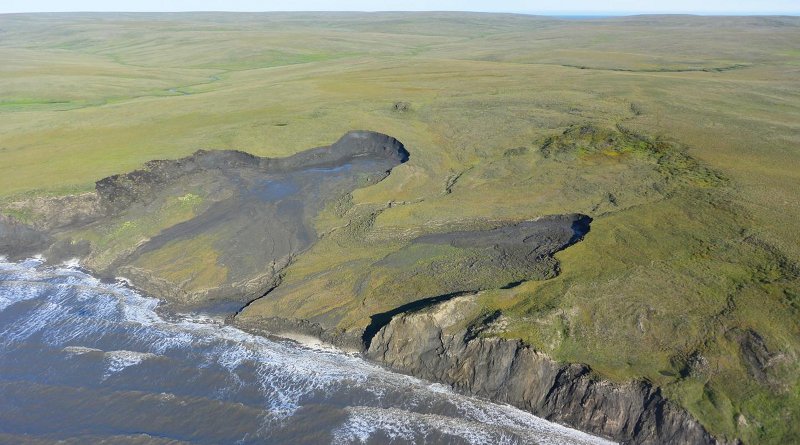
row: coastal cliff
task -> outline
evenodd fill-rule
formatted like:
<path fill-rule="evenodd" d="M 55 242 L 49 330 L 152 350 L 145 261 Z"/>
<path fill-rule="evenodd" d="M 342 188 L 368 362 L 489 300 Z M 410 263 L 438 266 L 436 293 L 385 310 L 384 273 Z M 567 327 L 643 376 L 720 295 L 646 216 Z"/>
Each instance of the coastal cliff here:
<path fill-rule="evenodd" d="M 658 389 L 645 382 L 613 383 L 597 378 L 587 365 L 559 363 L 519 341 L 484 336 L 469 327 L 461 327 L 464 320 L 459 316 L 464 308 L 474 304 L 474 296 L 462 296 L 420 311 L 397 315 L 373 337 L 364 355 L 371 359 L 384 363 L 393 369 L 425 379 L 446 383 L 464 392 L 515 406 L 547 419 L 625 443 L 646 444 L 719 444 L 689 413 L 666 400 Z"/>
<path fill-rule="evenodd" d="M 660 389 L 644 381 L 617 383 L 599 378 L 588 365 L 560 363 L 516 339 L 506 339 L 490 335 L 494 322 L 488 317 L 476 322 L 470 317 L 480 310 L 476 294 L 467 294 L 395 315 L 364 343 L 351 332 L 323 328 L 320 324 L 306 320 L 275 317 L 257 320 L 235 317 L 230 321 L 239 328 L 254 334 L 298 339 L 303 337 L 314 338 L 352 352 L 360 352 L 367 358 L 387 366 L 396 371 L 448 385 L 461 392 L 514 406 L 546 419 L 627 444 L 699 444 L 720 445 L 729 443 L 714 438 L 689 412 L 663 397 Z"/>
<path fill-rule="evenodd" d="M 562 274 L 556 254 L 584 240 L 594 219 L 580 212 L 532 216 L 525 219 L 474 219 L 424 227 L 421 231 L 392 230 L 387 238 L 374 238 L 376 220 L 387 210 L 408 204 L 354 202 L 352 191 L 384 181 L 393 169 L 410 158 L 402 143 L 387 135 L 361 131 L 348 133 L 336 143 L 280 159 L 262 158 L 236 151 L 200 151 L 183 159 L 148 162 L 143 169 L 97 181 L 95 192 L 66 198 L 39 198 L 10 206 L 15 215 L 28 216 L 27 222 L 0 215 L 0 253 L 15 259 L 41 252 L 52 262 L 76 257 L 98 276 L 126 276 L 136 287 L 163 300 L 166 306 L 190 310 L 209 307 L 241 308 L 229 321 L 253 334 L 289 337 L 311 336 L 421 378 L 448 384 L 463 392 L 516 406 L 545 418 L 626 443 L 719 443 L 689 412 L 665 398 L 658 386 L 641 380 L 618 384 L 602 379 L 586 364 L 563 364 L 496 329 L 494 317 L 510 317 L 496 307 L 484 309 L 475 301 L 478 291 L 512 289 L 528 281 L 549 280 Z M 748 366 L 760 380 L 776 387 L 772 369 L 784 356 L 767 346 L 754 330 L 738 336 Z M 546 162 L 565 162 L 581 151 L 564 141 L 545 143 Z M 589 127 L 567 131 L 564 137 L 594 137 L 596 131 Z M 664 152 L 638 141 L 657 154 L 658 165 L 663 165 Z M 444 196 L 451 192 L 455 178 L 448 178 Z M 703 424 L 713 429 L 714 423 L 698 415 Z M 594 364 L 592 356 L 574 361 Z M 617 196 L 609 194 L 609 202 L 617 206 Z M 739 414 L 735 420 L 743 425 L 747 418 Z"/>

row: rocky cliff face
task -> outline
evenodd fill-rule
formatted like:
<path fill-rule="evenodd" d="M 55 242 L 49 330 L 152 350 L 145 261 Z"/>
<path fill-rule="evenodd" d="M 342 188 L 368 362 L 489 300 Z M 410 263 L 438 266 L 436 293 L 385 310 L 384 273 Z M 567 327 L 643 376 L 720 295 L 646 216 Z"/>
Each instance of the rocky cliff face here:
<path fill-rule="evenodd" d="M 547 419 L 626 443 L 647 444 L 714 444 L 719 443 L 685 411 L 667 401 L 657 388 L 643 382 L 616 384 L 595 378 L 588 366 L 575 364 L 560 364 L 518 341 L 495 338 L 483 338 L 472 329 L 465 327 L 461 316 L 470 305 L 474 305 L 474 296 L 462 296 L 421 311 L 397 315 L 373 337 L 365 354 L 370 358 L 385 363 L 393 368 L 422 378 L 446 383 L 468 393 L 513 405 Z"/>

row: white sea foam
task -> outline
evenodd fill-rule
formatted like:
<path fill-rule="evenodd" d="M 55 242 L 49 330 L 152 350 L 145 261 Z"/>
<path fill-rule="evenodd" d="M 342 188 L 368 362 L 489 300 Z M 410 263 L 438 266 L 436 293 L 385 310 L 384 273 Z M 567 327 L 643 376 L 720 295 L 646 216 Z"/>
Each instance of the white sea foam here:
<path fill-rule="evenodd" d="M 23 281 L 23 282 L 4 282 L 2 286 L 8 290 L 0 293 L 0 311 L 1 311 L 14 304 L 19 302 L 33 299 L 39 297 L 45 289 L 38 283 L 32 283 Z"/>
<path fill-rule="evenodd" d="M 34 334 L 39 332 L 49 324 L 57 320 L 64 315 L 61 306 L 55 303 L 49 301 L 45 301 L 36 308 L 27 319 L 19 320 L 6 327 L 6 329 L 0 332 L 0 336 L 4 345 L 22 342 Z"/>
<path fill-rule="evenodd" d="M 118 276 L 119 277 L 115 277 L 115 280 L 116 282 L 126 286 L 132 287 L 132 285 L 131 281 L 127 278 Z"/>
<path fill-rule="evenodd" d="M 104 357 L 107 364 L 106 370 L 102 378 L 106 379 L 110 376 L 132 366 L 135 366 L 147 359 L 156 357 L 156 354 L 124 350 L 117 350 L 115 351 L 109 351 L 104 354 Z"/>
<path fill-rule="evenodd" d="M 302 346 L 291 342 L 274 341 L 246 333 L 209 316 L 193 314 L 166 319 L 155 312 L 159 301 L 141 295 L 123 282 L 104 283 L 74 267 L 45 267 L 41 260 L 33 259 L 17 263 L 0 262 L 0 312 L 26 300 L 31 307 L 21 316 L 0 327 L 0 351 L 22 345 L 38 335 L 43 344 L 72 355 L 101 353 L 104 370 L 96 379 L 101 383 L 123 371 L 163 355 L 190 368 L 203 368 L 226 375 L 219 388 L 209 388 L 209 396 L 233 401 L 241 391 L 259 394 L 264 407 L 263 429 L 253 434 L 268 435 L 272 428 L 294 415 L 306 401 L 341 394 L 357 398 L 357 406 L 349 407 L 347 420 L 333 433 L 337 443 L 365 442 L 377 434 L 403 441 L 412 441 L 426 437 L 451 437 L 470 443 L 527 443 L 529 437 L 542 444 L 600 444 L 606 441 L 544 420 L 509 406 L 495 404 L 457 394 L 445 386 L 390 372 L 357 356 L 319 345 Z"/>
<path fill-rule="evenodd" d="M 100 349 L 80 346 L 67 346 L 62 349 L 64 352 L 75 355 L 79 355 L 91 353 L 104 353 L 104 351 Z"/>
<path fill-rule="evenodd" d="M 420 441 L 428 441 L 433 434 L 449 436 L 471 444 L 529 443 L 534 444 L 538 442 L 521 434 L 520 438 L 511 432 L 485 424 L 475 423 L 461 419 L 433 414 L 421 414 L 392 408 L 388 409 L 369 407 L 352 407 L 347 410 L 351 413 L 346 423 L 334 431 L 333 438 L 333 444 L 342 444 L 358 442 L 365 443 L 378 432 L 390 440 L 394 441 L 401 440 L 411 442 Z"/>
<path fill-rule="evenodd" d="M 613 443 L 566 427 L 548 422 L 526 413 L 521 413 L 527 418 L 525 422 L 511 429 L 502 423 L 484 422 L 449 416 L 411 412 L 394 408 L 382 408 L 360 406 L 348 408 L 349 416 L 346 422 L 333 432 L 333 444 L 365 443 L 378 433 L 391 440 L 420 441 L 420 435 L 424 440 L 435 434 L 449 436 L 471 444 L 514 444 L 567 445 L 611 444 Z"/>
<path fill-rule="evenodd" d="M 61 266 L 65 268 L 73 269 L 77 269 L 81 267 L 79 258 L 71 258 L 71 259 L 64 261 Z"/>

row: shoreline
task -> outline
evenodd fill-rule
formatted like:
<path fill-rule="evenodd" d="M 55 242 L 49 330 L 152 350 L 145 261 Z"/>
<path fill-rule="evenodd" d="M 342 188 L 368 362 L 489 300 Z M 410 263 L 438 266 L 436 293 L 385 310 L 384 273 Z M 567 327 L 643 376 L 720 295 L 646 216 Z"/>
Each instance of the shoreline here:
<path fill-rule="evenodd" d="M 455 308 L 471 304 L 475 294 L 459 296 L 418 309 L 394 315 L 365 345 L 350 333 L 332 331 L 308 320 L 274 317 L 264 320 L 239 320 L 238 312 L 222 314 L 221 325 L 230 325 L 249 334 L 275 340 L 291 341 L 309 349 L 333 351 L 358 357 L 396 372 L 436 384 L 441 384 L 465 395 L 478 397 L 494 403 L 510 405 L 548 421 L 591 435 L 621 443 L 652 444 L 671 442 L 721 445 L 725 443 L 713 437 L 687 412 L 661 396 L 660 389 L 645 382 L 632 381 L 625 384 L 617 384 L 597 379 L 586 365 L 558 363 L 520 341 L 478 336 L 464 330 L 452 332 L 451 327 L 459 322 Z M 74 259 L 50 265 L 42 254 L 19 261 L 1 257 L 6 262 L 37 261 L 48 267 L 76 270 L 104 281 Z M 181 312 L 171 308 L 169 302 L 138 288 L 127 278 L 121 277 L 113 281 L 140 294 L 158 300 L 156 311 L 166 314 Z M 621 407 L 635 408 L 616 421 L 608 416 L 619 415 Z"/>
<path fill-rule="evenodd" d="M 461 389 L 417 377 L 409 373 L 400 372 L 361 352 L 348 352 L 310 336 L 300 335 L 290 332 L 266 335 L 251 332 L 229 324 L 218 318 L 205 320 L 193 313 L 181 313 L 179 319 L 193 325 L 202 324 L 211 324 L 214 331 L 227 334 L 220 338 L 236 339 L 246 344 L 253 342 L 260 344 L 259 338 L 280 344 L 290 342 L 303 349 L 340 356 L 348 356 L 363 362 L 365 367 L 376 366 L 388 373 L 395 374 L 402 382 L 405 376 L 413 377 L 409 384 L 421 388 L 428 388 L 435 393 L 451 394 L 455 397 L 465 397 L 473 399 L 475 403 L 490 403 L 500 409 L 513 409 L 532 416 L 531 422 L 536 425 L 542 424 L 544 435 L 549 431 L 565 433 L 580 440 L 589 441 L 593 443 L 611 443 L 605 438 L 560 422 L 554 422 L 509 404 L 496 401 L 460 390 Z M 156 307 L 164 300 L 147 295 L 126 284 L 126 280 L 117 280 L 113 284 L 92 275 L 73 262 L 65 262 L 57 264 L 48 264 L 43 256 L 16 262 L 0 259 L 0 263 L 10 266 L 15 265 L 19 267 L 47 275 L 71 276 L 70 271 L 75 271 L 81 280 L 87 280 L 102 289 L 113 289 L 118 285 L 123 286 L 132 293 L 152 302 L 148 309 L 156 312 Z M 96 347 L 91 343 L 76 343 L 72 342 L 61 348 L 65 352 L 76 355 L 87 354 L 127 354 L 131 356 L 149 358 L 159 357 L 162 353 L 139 352 L 139 349 L 103 349 Z M 173 326 L 174 320 L 159 314 L 157 326 L 164 322 Z M 135 360 L 124 366 L 134 366 L 142 360 Z M 82 301 L 73 301 L 77 305 L 90 304 Z"/>
<path fill-rule="evenodd" d="M 561 364 L 517 340 L 473 337 L 465 329 L 448 335 L 448 326 L 436 325 L 443 305 L 463 305 L 463 301 L 451 300 L 416 312 L 398 315 L 377 333 L 370 344 L 361 349 L 341 349 L 342 337 L 306 320 L 283 320 L 284 326 L 273 316 L 268 323 L 276 328 L 270 331 L 256 322 L 237 323 L 234 318 L 233 325 L 251 334 L 326 345 L 343 352 L 357 354 L 364 359 L 403 374 L 448 387 L 463 394 L 483 398 L 494 403 L 507 404 L 544 419 L 588 434 L 622 443 L 648 444 L 683 443 L 721 445 L 726 443 L 713 437 L 685 410 L 662 396 L 659 388 L 640 381 L 617 384 L 595 378 L 589 366 L 577 364 Z M 332 338 L 334 342 L 325 342 L 324 337 Z M 294 325 L 305 329 L 292 330 Z"/>

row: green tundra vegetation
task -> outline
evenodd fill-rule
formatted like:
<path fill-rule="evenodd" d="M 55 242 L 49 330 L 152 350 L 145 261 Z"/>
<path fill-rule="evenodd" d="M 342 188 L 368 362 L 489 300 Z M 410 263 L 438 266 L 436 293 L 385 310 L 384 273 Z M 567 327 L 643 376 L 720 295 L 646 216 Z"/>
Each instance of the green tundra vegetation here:
<path fill-rule="evenodd" d="M 442 292 L 442 283 L 465 282 L 482 291 L 479 324 L 491 314 L 492 326 L 481 334 L 521 339 L 558 360 L 589 364 L 599 377 L 620 381 L 643 378 L 661 387 L 668 398 L 687 408 L 712 434 L 749 443 L 787 443 L 800 441 L 800 100 L 800 18 L 655 16 L 578 20 L 495 14 L 440 13 L 200 14 L 48 14 L 0 16 L 0 201 L 5 213 L 35 224 L 38 212 L 24 204 L 33 198 L 87 192 L 103 177 L 133 170 L 152 159 L 176 159 L 200 149 L 236 149 L 262 156 L 283 156 L 334 142 L 348 130 L 368 128 L 402 140 L 412 157 L 381 182 L 359 189 L 329 204 L 314 223 L 321 240 L 291 262 L 274 297 L 255 301 L 243 315 L 325 318 L 343 329 L 364 329 L 372 315 Z M 585 240 L 557 254 L 557 273 L 541 271 L 540 279 L 499 288 L 516 277 L 514 270 L 473 273 L 460 266 L 465 249 L 409 242 L 420 235 L 451 230 L 481 229 L 547 215 L 580 212 L 594 219 Z M 109 264 L 117 254 L 206 208 L 204 189 L 186 190 L 151 211 L 71 234 L 92 243 L 95 264 Z M 190 280 L 198 288 L 214 286 L 228 274 L 212 234 L 167 245 L 141 259 L 168 280 Z"/>

